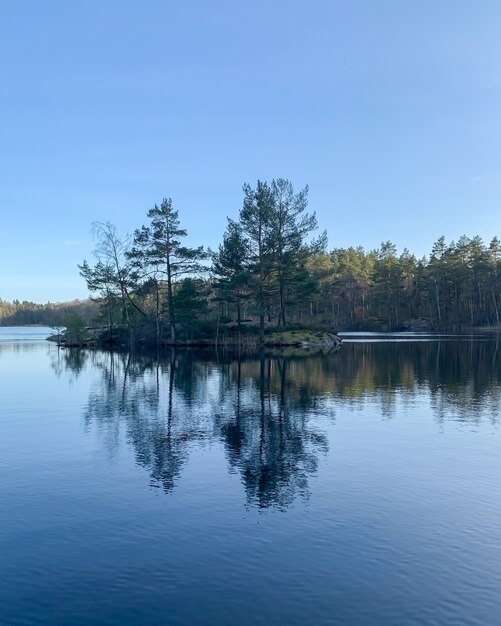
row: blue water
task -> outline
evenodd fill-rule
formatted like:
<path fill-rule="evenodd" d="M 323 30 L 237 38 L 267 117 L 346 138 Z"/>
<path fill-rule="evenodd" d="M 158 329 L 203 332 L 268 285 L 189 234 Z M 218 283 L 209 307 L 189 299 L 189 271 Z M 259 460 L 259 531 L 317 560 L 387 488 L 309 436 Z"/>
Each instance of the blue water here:
<path fill-rule="evenodd" d="M 426 341 L 346 342 L 338 352 L 312 355 L 301 352 L 235 360 L 225 355 L 165 352 L 161 357 L 58 349 L 43 339 L 51 329 L 0 329 L 0 625 L 15 624 L 292 624 L 501 624 L 501 453 L 499 423 L 501 392 L 501 354 L 495 338 L 430 338 Z"/>

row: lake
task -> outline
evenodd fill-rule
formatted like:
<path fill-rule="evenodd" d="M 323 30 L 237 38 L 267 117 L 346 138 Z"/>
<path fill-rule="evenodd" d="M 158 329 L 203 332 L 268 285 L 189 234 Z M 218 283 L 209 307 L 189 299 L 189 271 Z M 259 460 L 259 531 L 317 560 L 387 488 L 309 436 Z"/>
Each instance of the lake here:
<path fill-rule="evenodd" d="M 234 359 L 223 353 L 165 352 L 160 357 L 59 349 L 45 340 L 50 328 L 0 328 L 0 624 L 324 625 L 496 624 L 501 622 L 501 348 L 495 335 L 455 336 L 390 335 L 351 336 L 337 352 L 318 354 L 300 352 Z"/>

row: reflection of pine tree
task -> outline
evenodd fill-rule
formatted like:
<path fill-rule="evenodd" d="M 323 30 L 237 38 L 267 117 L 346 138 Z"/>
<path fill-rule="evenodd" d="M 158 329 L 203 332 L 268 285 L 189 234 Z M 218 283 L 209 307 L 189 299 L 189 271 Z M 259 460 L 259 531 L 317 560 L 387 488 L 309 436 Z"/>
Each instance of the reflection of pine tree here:
<path fill-rule="evenodd" d="M 77 378 L 83 370 L 88 360 L 89 355 L 88 351 L 75 348 L 70 348 L 66 349 L 58 348 L 57 351 L 52 352 L 51 355 L 50 366 L 59 379 L 63 373 L 73 378 Z"/>
<path fill-rule="evenodd" d="M 255 504 L 261 508 L 276 506 L 283 508 L 289 505 L 297 495 L 308 497 L 308 476 L 317 470 L 317 451 L 327 449 L 327 442 L 324 436 L 309 430 L 306 412 L 294 406 L 287 396 L 287 359 L 282 359 L 275 363 L 261 357 L 259 364 L 259 379 L 253 388 L 242 391 L 241 362 L 237 364 L 236 384 L 233 395 L 234 417 L 228 421 L 228 413 L 222 419 L 220 433 L 226 446 L 231 469 L 240 471 L 249 503 Z M 276 395 L 270 392 L 271 378 L 279 378 L 280 393 Z"/>
<path fill-rule="evenodd" d="M 246 377 L 242 377 L 242 361 L 220 366 L 194 358 L 193 353 L 177 354 L 172 352 L 167 360 L 154 361 L 123 354 L 93 353 L 95 364 L 102 374 L 98 387 L 90 394 L 85 416 L 87 425 L 97 424 L 110 456 L 114 456 L 120 441 L 120 432 L 125 428 L 126 439 L 133 447 L 137 464 L 148 469 L 152 485 L 160 486 L 167 492 L 174 488 L 188 457 L 190 444 L 217 437 L 225 442 L 231 470 L 241 472 L 249 502 L 262 506 L 286 506 L 298 495 L 307 496 L 307 476 L 317 468 L 317 451 L 327 447 L 322 434 L 314 434 L 308 429 L 306 410 L 300 397 L 292 402 L 287 396 L 287 361 L 274 362 L 269 359 L 248 363 Z"/>
<path fill-rule="evenodd" d="M 100 363 L 103 375 L 99 389 L 90 395 L 86 415 L 87 423 L 97 423 L 109 444 L 113 443 L 117 445 L 120 427 L 125 424 L 127 440 L 133 445 L 137 464 L 149 469 L 153 485 L 160 484 L 167 492 L 173 488 L 186 460 L 184 445 L 190 437 L 178 427 L 174 405 L 174 381 L 176 362 L 173 353 L 169 362 L 156 362 L 133 359 L 130 355 L 112 354 L 102 353 Z M 163 396 L 167 386 L 167 397 Z"/>
<path fill-rule="evenodd" d="M 97 427 L 108 454 L 114 456 L 123 438 L 132 446 L 137 464 L 149 472 L 152 484 L 168 491 L 174 489 L 195 444 L 218 440 L 223 443 L 230 471 L 240 474 L 249 504 L 253 506 L 286 508 L 298 497 L 308 497 L 310 480 L 317 470 L 319 459 L 327 450 L 327 438 L 317 427 L 319 414 L 330 420 L 335 408 L 363 406 L 369 398 L 372 405 L 381 409 L 377 418 L 394 416 L 396 398 L 411 402 L 419 395 L 428 395 L 437 419 L 475 420 L 486 409 L 496 423 L 501 401 L 501 352 L 496 341 L 459 342 L 435 342 L 346 344 L 339 353 L 301 357 L 267 357 L 232 360 L 227 358 L 173 352 L 161 357 L 65 350 L 59 352 L 53 363 L 55 373 L 78 376 L 89 362 L 100 373 L 99 382 L 91 389 L 85 413 L 86 427 Z"/>

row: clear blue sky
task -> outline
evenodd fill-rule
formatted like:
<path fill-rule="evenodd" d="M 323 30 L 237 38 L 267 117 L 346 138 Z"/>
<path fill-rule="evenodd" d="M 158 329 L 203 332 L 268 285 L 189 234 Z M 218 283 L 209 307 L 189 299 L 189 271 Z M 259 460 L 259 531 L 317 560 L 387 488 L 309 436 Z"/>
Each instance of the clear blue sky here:
<path fill-rule="evenodd" d="M 372 248 L 388 239 L 423 256 L 440 234 L 454 240 L 464 233 L 488 239 L 501 232 L 501 2 L 456 0 L 248 1 L 30 1 L 2 2 L 0 12 L 0 297 L 55 301 L 88 295 L 75 264 L 92 257 L 91 221 L 112 220 L 124 234 L 145 223 L 148 208 L 170 195 L 189 233 L 189 244 L 218 245 L 228 216 L 236 216 L 242 202 L 241 183 L 277 177 L 290 178 L 297 189 L 310 184 L 310 208 L 316 210 L 321 227 L 328 230 L 330 247 L 356 245 Z"/>

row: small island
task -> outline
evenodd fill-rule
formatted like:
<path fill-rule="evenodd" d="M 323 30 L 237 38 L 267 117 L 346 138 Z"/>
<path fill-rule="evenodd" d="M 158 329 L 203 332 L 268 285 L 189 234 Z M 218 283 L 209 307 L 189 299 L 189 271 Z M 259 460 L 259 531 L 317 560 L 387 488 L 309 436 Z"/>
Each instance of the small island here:
<path fill-rule="evenodd" d="M 340 342 L 333 319 L 320 318 L 311 304 L 306 311 L 303 303 L 314 301 L 321 288 L 322 272 L 315 269 L 314 261 L 326 253 L 327 239 L 326 232 L 313 236 L 318 227 L 315 213 L 307 213 L 308 186 L 296 194 L 289 180 L 275 179 L 270 183 L 258 181 L 254 188 L 247 184 L 243 186 L 243 205 L 236 220 L 229 218 L 222 242 L 215 252 L 203 247 L 188 247 L 184 242 L 187 235 L 171 199 L 166 198 L 147 212 L 148 223 L 136 229 L 131 237 L 120 238 L 115 226 L 110 223 L 93 223 L 97 263 L 82 262 L 79 269 L 98 308 L 98 320 L 90 327 L 77 315 L 67 316 L 62 329 L 49 338 L 60 345 L 77 347 L 118 346 L 123 348 L 181 346 L 251 349 L 278 347 L 296 347 L 330 349 L 339 348 Z"/>

